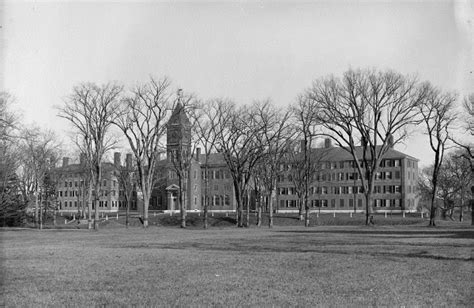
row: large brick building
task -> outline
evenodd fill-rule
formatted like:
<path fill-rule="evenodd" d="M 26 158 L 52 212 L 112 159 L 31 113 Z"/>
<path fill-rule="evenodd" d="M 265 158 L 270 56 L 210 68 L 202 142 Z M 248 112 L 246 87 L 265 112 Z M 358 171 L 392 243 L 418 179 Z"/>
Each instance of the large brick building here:
<path fill-rule="evenodd" d="M 309 203 L 312 208 L 317 208 L 323 211 L 365 211 L 365 201 L 360 179 L 351 155 L 342 148 L 332 146 L 330 141 L 326 140 L 323 147 L 311 149 L 311 160 L 319 166 L 312 170 L 309 193 Z M 380 169 L 376 176 L 373 198 L 375 211 L 409 211 L 416 210 L 418 200 L 416 191 L 418 168 L 418 159 L 390 148 L 382 161 Z M 209 179 L 208 193 L 211 211 L 232 211 L 236 209 L 236 201 L 231 174 L 222 155 L 217 153 L 211 153 L 207 160 L 208 171 L 206 175 L 206 156 L 197 149 L 190 163 L 190 170 L 186 179 L 185 208 L 190 211 L 203 209 L 205 190 L 205 176 Z M 179 206 L 177 201 L 179 184 L 171 156 L 177 150 L 191 151 L 191 124 L 182 106 L 178 103 L 167 125 L 167 143 L 166 158 L 158 161 L 156 173 L 158 179 L 150 201 L 150 210 L 167 211 L 179 211 Z M 84 162 L 69 165 L 66 157 L 62 167 L 58 168 L 58 198 L 60 210 L 66 212 L 76 212 L 84 203 Z M 104 163 L 100 195 L 99 212 L 115 212 L 125 209 L 125 199 L 117 177 L 116 171 L 121 165 L 119 152 L 114 154 L 114 163 Z M 274 209 L 281 211 L 297 211 L 299 202 L 293 177 L 294 163 L 285 163 L 280 166 L 281 173 L 278 177 Z M 136 192 L 132 204 L 132 210 L 141 210 L 141 202 L 136 200 Z M 131 165 L 131 155 L 127 154 L 126 163 Z M 251 208 L 256 207 L 252 201 Z"/>
<path fill-rule="evenodd" d="M 61 213 L 79 213 L 83 215 L 87 214 L 88 188 L 89 175 L 85 163 L 84 155 L 80 155 L 79 163 L 69 164 L 70 158 L 66 157 L 63 158 L 62 166 L 56 168 L 55 172 L 57 204 L 58 208 Z M 100 185 L 98 210 L 105 213 L 113 213 L 126 208 L 125 198 L 123 189 L 120 184 L 118 173 L 120 169 L 126 165 L 121 163 L 121 157 L 120 153 L 114 153 L 114 163 L 104 162 L 102 165 L 102 179 Z M 131 209 L 136 211 L 137 207 L 136 194 L 135 192 L 131 202 Z M 129 153 L 126 158 L 126 163 L 130 168 L 132 156 Z M 96 194 L 92 189 L 92 197 Z M 91 207 L 95 210 L 94 202 Z"/>

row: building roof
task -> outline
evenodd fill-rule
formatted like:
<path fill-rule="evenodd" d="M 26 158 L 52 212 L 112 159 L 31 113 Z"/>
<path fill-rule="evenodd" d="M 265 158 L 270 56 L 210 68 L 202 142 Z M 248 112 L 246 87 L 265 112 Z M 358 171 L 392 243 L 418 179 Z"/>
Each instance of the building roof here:
<path fill-rule="evenodd" d="M 338 147 L 331 147 L 329 148 L 315 148 L 311 150 L 315 155 L 322 155 L 322 161 L 339 161 L 343 160 L 348 161 L 353 160 L 352 154 L 344 148 Z M 418 159 L 398 151 L 392 148 L 389 148 L 382 158 L 387 159 L 398 159 L 407 158 L 418 161 Z M 359 145 L 356 149 L 356 153 L 360 160 L 362 158 L 362 147 Z M 370 153 L 368 153 L 368 157 L 370 157 Z"/>

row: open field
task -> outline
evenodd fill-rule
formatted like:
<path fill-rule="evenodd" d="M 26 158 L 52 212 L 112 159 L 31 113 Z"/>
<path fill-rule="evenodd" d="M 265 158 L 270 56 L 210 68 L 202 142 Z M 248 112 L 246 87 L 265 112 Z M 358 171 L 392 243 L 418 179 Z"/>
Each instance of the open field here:
<path fill-rule="evenodd" d="M 17 306 L 257 306 L 444 306 L 454 307 L 471 306 L 474 301 L 473 288 L 473 260 L 474 230 L 467 224 L 446 224 L 436 228 L 427 228 L 421 225 L 405 226 L 322 226 L 307 228 L 296 226 L 278 226 L 272 229 L 243 228 L 181 229 L 173 227 L 128 228 L 104 228 L 98 232 L 83 230 L 1 230 L 1 304 L 8 307 Z"/>

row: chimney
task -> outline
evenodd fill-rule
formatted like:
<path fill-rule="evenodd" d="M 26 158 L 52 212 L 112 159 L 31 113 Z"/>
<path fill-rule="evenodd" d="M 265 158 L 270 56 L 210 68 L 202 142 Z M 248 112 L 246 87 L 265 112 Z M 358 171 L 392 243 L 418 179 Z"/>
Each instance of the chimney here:
<path fill-rule="evenodd" d="M 86 157 L 85 153 L 80 153 L 80 165 L 83 165 L 81 166 L 85 165 L 86 161 Z"/>
<path fill-rule="evenodd" d="M 196 150 L 196 161 L 199 161 L 199 156 L 200 158 L 201 151 L 200 147 L 197 147 Z"/>
<path fill-rule="evenodd" d="M 389 148 L 393 148 L 394 146 L 394 139 L 392 134 L 389 134 L 387 137 L 387 141 Z"/>
<path fill-rule="evenodd" d="M 114 155 L 114 164 L 117 168 L 118 167 L 121 165 L 121 156 L 120 152 L 115 152 Z"/>
<path fill-rule="evenodd" d="M 128 153 L 130 154 L 126 154 L 126 165 L 127 169 L 131 169 L 132 167 L 132 154 Z"/>
<path fill-rule="evenodd" d="M 64 167 L 68 166 L 69 162 L 69 157 L 63 157 L 63 162 L 62 166 Z"/>
<path fill-rule="evenodd" d="M 325 138 L 325 143 L 324 141 L 325 148 L 331 148 L 332 146 L 332 142 L 331 138 Z"/>

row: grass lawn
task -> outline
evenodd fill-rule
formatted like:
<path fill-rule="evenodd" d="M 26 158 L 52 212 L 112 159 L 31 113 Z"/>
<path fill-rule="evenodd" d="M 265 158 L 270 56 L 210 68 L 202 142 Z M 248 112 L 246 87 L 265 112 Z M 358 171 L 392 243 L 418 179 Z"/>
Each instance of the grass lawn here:
<path fill-rule="evenodd" d="M 307 228 L 299 226 L 277 226 L 272 229 L 217 227 L 206 230 L 198 228 L 180 229 L 176 227 L 152 226 L 148 229 L 115 227 L 110 222 L 110 229 L 105 226 L 99 232 L 84 230 L 0 230 L 1 247 L 1 297 L 0 306 L 137 306 L 318 306 L 443 306 L 454 307 L 471 306 L 474 301 L 473 288 L 473 260 L 474 229 L 466 223 L 447 223 L 435 228 L 428 228 L 422 225 L 332 226 L 318 226 Z"/>

